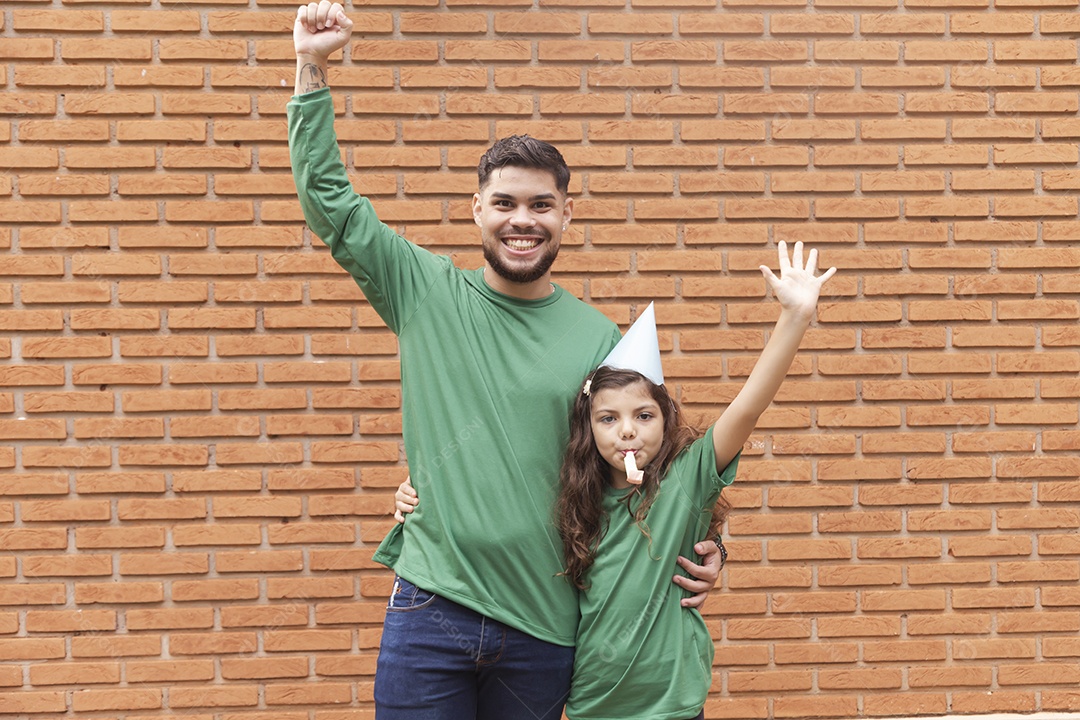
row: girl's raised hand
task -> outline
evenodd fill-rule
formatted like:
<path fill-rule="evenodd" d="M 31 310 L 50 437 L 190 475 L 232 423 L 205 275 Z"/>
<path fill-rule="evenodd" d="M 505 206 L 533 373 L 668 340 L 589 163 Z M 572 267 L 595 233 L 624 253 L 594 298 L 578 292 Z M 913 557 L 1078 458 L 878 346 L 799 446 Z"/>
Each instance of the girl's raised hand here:
<path fill-rule="evenodd" d="M 792 312 L 807 318 L 813 316 L 818 300 L 821 286 L 837 271 L 834 266 L 816 277 L 817 249 L 811 249 L 804 265 L 803 260 L 803 245 L 801 241 L 795 243 L 792 259 L 788 257 L 787 244 L 781 240 L 778 245 L 780 272 L 779 278 L 765 265 L 760 266 L 763 276 L 784 310 Z"/>

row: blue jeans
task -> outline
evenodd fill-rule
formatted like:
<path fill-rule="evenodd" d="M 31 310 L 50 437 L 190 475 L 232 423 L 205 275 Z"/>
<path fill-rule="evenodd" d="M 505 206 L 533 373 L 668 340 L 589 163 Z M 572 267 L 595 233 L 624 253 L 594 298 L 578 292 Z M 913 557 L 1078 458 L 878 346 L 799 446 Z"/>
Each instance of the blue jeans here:
<path fill-rule="evenodd" d="M 398 576 L 386 612 L 374 688 L 377 720 L 559 720 L 570 688 L 574 649 L 547 643 L 420 588 Z"/>

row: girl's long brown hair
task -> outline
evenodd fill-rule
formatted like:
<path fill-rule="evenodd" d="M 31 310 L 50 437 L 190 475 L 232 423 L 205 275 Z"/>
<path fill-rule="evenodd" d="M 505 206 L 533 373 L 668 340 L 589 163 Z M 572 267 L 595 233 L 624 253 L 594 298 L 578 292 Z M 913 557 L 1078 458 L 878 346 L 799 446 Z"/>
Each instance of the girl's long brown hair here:
<path fill-rule="evenodd" d="M 578 589 L 586 589 L 585 574 L 594 561 L 597 546 L 608 527 L 601 508 L 604 490 L 610 483 L 610 466 L 597 449 L 592 430 L 592 398 L 602 390 L 640 385 L 660 407 L 664 424 L 663 440 L 656 456 L 644 469 L 644 482 L 627 495 L 627 509 L 639 524 L 643 524 L 662 480 L 674 459 L 702 434 L 686 423 L 678 407 L 664 386 L 654 384 L 638 372 L 600 367 L 589 376 L 589 394 L 579 393 L 571 411 L 569 440 L 560 475 L 560 486 L 556 506 L 556 524 L 564 546 L 566 566 L 565 574 Z M 721 497 L 712 510 L 710 534 L 717 534 L 731 506 Z M 629 501 L 640 494 L 642 499 L 635 511 L 631 511 Z"/>

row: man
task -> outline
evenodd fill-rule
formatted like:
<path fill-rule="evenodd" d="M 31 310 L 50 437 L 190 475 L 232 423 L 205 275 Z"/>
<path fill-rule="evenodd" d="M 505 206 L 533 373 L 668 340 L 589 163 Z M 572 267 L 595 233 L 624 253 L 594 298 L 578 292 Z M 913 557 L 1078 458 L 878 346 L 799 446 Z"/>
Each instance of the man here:
<path fill-rule="evenodd" d="M 379 720 L 559 718 L 569 686 L 578 613 L 575 591 L 561 576 L 562 552 L 551 520 L 570 403 L 581 382 L 619 339 L 618 327 L 550 281 L 550 268 L 573 213 L 573 200 L 567 197 L 569 171 L 556 148 L 528 137 L 510 137 L 495 144 L 482 158 L 472 212 L 482 235 L 485 265 L 477 271 L 459 271 L 449 261 L 406 241 L 377 219 L 369 201 L 354 193 L 340 159 L 326 74 L 327 57 L 348 42 L 353 26 L 340 5 L 326 2 L 299 7 L 293 38 L 297 57 L 296 94 L 288 106 L 292 168 L 307 223 L 360 286 L 369 302 L 398 337 L 401 353 L 403 434 L 413 481 L 424 501 L 406 524 L 395 527 L 374 556 L 398 572 L 387 610 L 375 683 L 376 712 Z M 674 582 L 698 595 L 685 602 L 698 605 L 718 576 L 719 556 L 709 543 L 709 565 L 698 566 L 682 558 L 681 566 L 704 581 L 679 576 Z"/>

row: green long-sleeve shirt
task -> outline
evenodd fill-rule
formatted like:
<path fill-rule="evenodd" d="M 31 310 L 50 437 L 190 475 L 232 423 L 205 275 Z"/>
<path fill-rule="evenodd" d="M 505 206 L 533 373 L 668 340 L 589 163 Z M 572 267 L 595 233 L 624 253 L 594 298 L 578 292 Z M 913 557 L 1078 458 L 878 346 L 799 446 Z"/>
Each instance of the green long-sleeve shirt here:
<path fill-rule="evenodd" d="M 594 368 L 619 339 L 618 326 L 559 287 L 543 300 L 520 300 L 496 292 L 485 282 L 482 271 L 460 271 L 447 259 L 412 244 L 379 221 L 369 201 L 354 192 L 342 163 L 333 127 L 333 108 L 328 88 L 292 98 L 288 106 L 289 138 L 294 177 L 307 223 L 359 285 L 369 302 L 400 340 L 403 432 L 411 477 L 421 502 L 405 524 L 394 527 L 374 556 L 413 583 L 541 639 L 568 646 L 574 644 L 578 615 L 576 591 L 558 574 L 564 566 L 562 548 L 553 524 L 553 504 L 567 432 L 570 405 L 586 374 Z"/>

